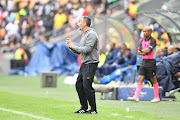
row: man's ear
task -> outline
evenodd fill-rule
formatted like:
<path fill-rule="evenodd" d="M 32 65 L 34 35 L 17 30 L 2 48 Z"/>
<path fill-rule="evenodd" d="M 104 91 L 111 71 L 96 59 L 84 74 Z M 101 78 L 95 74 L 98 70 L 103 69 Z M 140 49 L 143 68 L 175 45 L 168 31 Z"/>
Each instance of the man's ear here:
<path fill-rule="evenodd" d="M 151 29 L 150 32 L 151 33 L 154 31 Z"/>
<path fill-rule="evenodd" d="M 83 22 L 84 26 L 86 26 L 86 22 Z"/>

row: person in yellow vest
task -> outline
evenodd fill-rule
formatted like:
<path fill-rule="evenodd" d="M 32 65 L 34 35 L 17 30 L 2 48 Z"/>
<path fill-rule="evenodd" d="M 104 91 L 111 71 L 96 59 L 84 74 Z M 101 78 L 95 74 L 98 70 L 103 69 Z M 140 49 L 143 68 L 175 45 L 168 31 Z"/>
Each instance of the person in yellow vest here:
<path fill-rule="evenodd" d="M 40 0 L 40 4 L 45 4 L 50 0 Z"/>
<path fill-rule="evenodd" d="M 28 57 L 25 51 L 22 46 L 18 48 L 15 52 L 15 58 L 16 60 L 20 60 L 24 59 L 26 62 L 27 64 L 29 60 L 28 61 Z"/>
<path fill-rule="evenodd" d="M 98 67 L 102 66 L 105 62 L 106 58 L 106 56 L 103 49 L 101 49 L 99 53 L 99 60 Z"/>
<path fill-rule="evenodd" d="M 136 14 L 138 10 L 138 9 L 137 5 L 136 5 L 134 0 L 131 0 L 129 4 L 128 5 L 127 13 L 131 18 L 133 20 L 137 19 L 136 18 Z"/>
<path fill-rule="evenodd" d="M 58 29 L 62 28 L 67 20 L 67 18 L 66 14 L 63 13 L 63 9 L 61 8 L 60 7 L 57 14 L 56 12 L 56 15 L 54 17 L 54 29 L 53 33 L 54 31 L 53 35 L 56 36 L 57 32 Z"/>
<path fill-rule="evenodd" d="M 152 34 L 150 35 L 157 40 L 159 37 L 159 36 L 156 30 L 153 30 Z"/>
<path fill-rule="evenodd" d="M 167 33 L 165 32 L 164 31 L 161 35 L 161 39 L 166 39 L 166 43 L 169 44 L 170 44 L 170 41 Z"/>
<path fill-rule="evenodd" d="M 166 39 L 156 39 L 156 44 L 157 44 L 156 48 L 157 50 L 160 49 L 164 49 L 166 47 L 166 43 L 163 41 L 166 41 Z"/>

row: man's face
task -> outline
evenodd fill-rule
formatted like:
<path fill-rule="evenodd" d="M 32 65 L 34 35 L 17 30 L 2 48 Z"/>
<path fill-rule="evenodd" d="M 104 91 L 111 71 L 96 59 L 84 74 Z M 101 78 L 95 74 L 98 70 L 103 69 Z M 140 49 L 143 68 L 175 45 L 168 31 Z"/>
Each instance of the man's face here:
<path fill-rule="evenodd" d="M 124 53 L 126 48 L 123 46 L 122 46 L 120 50 L 121 53 Z"/>
<path fill-rule="evenodd" d="M 173 54 L 174 50 L 174 49 L 170 47 L 169 49 L 169 46 L 167 51 L 169 56 L 170 55 Z"/>
<path fill-rule="evenodd" d="M 131 51 L 130 50 L 126 50 L 125 53 L 126 56 L 128 57 L 130 55 Z"/>
<path fill-rule="evenodd" d="M 151 31 L 149 29 L 145 28 L 143 30 L 143 34 L 145 38 L 149 37 L 151 35 Z"/>
<path fill-rule="evenodd" d="M 85 21 L 84 23 L 83 18 L 80 18 L 78 23 L 77 24 L 80 30 L 83 31 L 84 27 L 85 27 Z"/>
<path fill-rule="evenodd" d="M 63 11 L 64 10 L 60 8 L 58 11 L 58 12 L 60 15 Z"/>
<path fill-rule="evenodd" d="M 115 46 L 114 43 L 111 43 L 110 47 L 111 47 L 112 50 Z"/>

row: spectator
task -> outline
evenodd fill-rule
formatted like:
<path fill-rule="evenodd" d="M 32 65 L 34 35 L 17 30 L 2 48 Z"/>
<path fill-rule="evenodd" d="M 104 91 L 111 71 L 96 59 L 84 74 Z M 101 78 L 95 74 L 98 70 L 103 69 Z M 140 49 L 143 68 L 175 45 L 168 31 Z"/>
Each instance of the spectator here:
<path fill-rule="evenodd" d="M 175 52 L 176 52 L 180 51 L 180 48 L 176 47 Z"/>
<path fill-rule="evenodd" d="M 115 43 L 111 43 L 110 46 L 110 50 L 107 56 L 106 57 L 105 63 L 104 63 L 106 66 L 111 64 L 115 61 L 117 56 L 118 50 L 119 49 L 115 48 Z"/>
<path fill-rule="evenodd" d="M 128 74 L 128 78 L 129 84 L 131 80 L 130 77 L 131 79 L 131 74 L 129 73 L 131 73 L 130 69 L 136 68 L 136 66 L 132 66 L 136 64 L 136 55 L 130 52 L 132 51 L 130 49 L 126 49 L 125 54 L 125 55 L 127 59 L 127 60 L 123 65 L 122 63 L 121 67 L 117 68 L 115 71 L 108 75 L 103 77 L 98 80 L 97 79 L 96 77 L 94 81 L 95 83 L 106 84 L 114 80 L 118 77 L 120 77 L 120 82 L 123 82 L 124 80 L 124 75 L 127 74 Z"/>
<path fill-rule="evenodd" d="M 21 45 L 15 52 L 15 59 L 18 60 L 25 60 L 26 61 L 26 65 L 27 64 L 29 60 L 28 61 L 28 57 L 24 49 L 23 45 Z"/>
<path fill-rule="evenodd" d="M 98 65 L 99 67 L 103 65 L 105 61 L 106 57 L 106 56 L 103 49 L 101 49 L 99 55 L 99 61 Z"/>
<path fill-rule="evenodd" d="M 163 28 L 162 30 L 161 28 L 160 36 L 161 34 L 161 39 L 165 39 L 166 41 L 166 46 L 170 44 L 170 41 L 168 35 Z"/>
<path fill-rule="evenodd" d="M 142 24 L 138 24 L 138 39 L 143 38 L 143 31 L 142 33 L 143 25 Z"/>
<path fill-rule="evenodd" d="M 157 45 L 157 50 L 160 49 L 164 49 L 166 46 L 166 41 L 165 43 L 166 39 L 156 39 Z"/>
<path fill-rule="evenodd" d="M 3 45 L 2 50 L 3 53 L 9 52 L 13 52 L 12 51 L 9 46 L 9 41 L 10 40 L 6 39 L 2 41 L 2 47 Z"/>
<path fill-rule="evenodd" d="M 46 33 L 47 32 L 48 32 L 52 30 L 53 28 L 54 23 L 53 16 L 52 17 L 50 13 L 49 15 L 46 15 L 45 19 L 43 21 Z"/>
<path fill-rule="evenodd" d="M 60 28 L 63 34 L 75 29 L 77 25 L 76 24 L 79 19 L 80 16 L 85 15 L 94 16 L 97 8 L 101 8 L 98 6 L 102 5 L 102 1 L 90 1 L 92 2 L 83 1 L 53 0 L 30 0 L 26 1 L 18 0 L 7 0 L 7 4 L 0 4 L 0 17 L 1 37 L 2 43 L 5 40 L 7 44 L 3 44 L 2 48 L 3 47 L 9 47 L 10 51 L 14 51 L 17 49 L 12 47 L 17 45 L 18 44 L 27 44 L 31 43 L 31 40 L 35 40 L 38 39 L 39 35 L 44 34 L 45 32 L 52 31 L 54 28 L 54 33 L 56 33 Z M 14 20 L 17 21 L 18 29 L 18 31 L 16 35 L 11 37 L 12 38 L 10 39 L 5 39 L 5 37 L 6 36 L 10 37 L 9 34 L 9 30 L 5 34 L 5 29 L 7 25 L 8 24 Z M 71 26 L 66 29 L 62 29 L 66 23 L 69 23 L 70 25 Z M 99 14 L 102 13 L 100 9 Z M 71 16 L 68 18 L 68 22 L 67 19 L 68 16 Z M 73 18 L 71 14 L 75 15 L 73 16 Z M 97 3 L 96 5 L 93 3 Z M 60 35 L 62 34 L 57 34 Z"/>
<path fill-rule="evenodd" d="M 127 13 L 129 17 L 130 16 L 133 21 L 136 19 L 136 14 L 138 10 L 138 8 L 136 4 L 135 5 L 135 0 L 131 0 L 129 4 L 128 5 Z"/>
<path fill-rule="evenodd" d="M 11 41 L 13 45 L 17 42 L 14 40 L 17 40 L 17 36 L 19 29 L 19 27 L 16 21 L 14 20 L 12 21 L 10 21 L 5 28 L 5 29 L 7 32 L 8 38 L 10 41 L 10 43 Z"/>
<path fill-rule="evenodd" d="M 71 32 L 71 28 L 69 27 L 68 27 L 64 30 L 64 34 L 66 34 L 70 32 Z"/>
<path fill-rule="evenodd" d="M 171 90 L 176 88 L 179 87 L 179 83 L 176 81 L 178 81 L 177 76 L 178 73 L 179 75 L 180 67 L 179 65 L 180 61 L 180 52 L 176 52 L 176 53 L 170 55 L 165 58 L 161 59 L 158 59 L 156 64 L 157 68 L 157 79 L 160 86 L 162 86 L 163 90 L 162 95 L 164 97 L 166 97 L 165 93 L 171 91 Z M 175 98 L 174 96 L 171 97 Z M 171 53 L 173 53 L 172 51 Z"/>
<path fill-rule="evenodd" d="M 106 15 L 109 16 L 110 16 L 112 12 L 110 11 L 112 10 L 108 9 L 106 11 Z"/>
<path fill-rule="evenodd" d="M 169 45 L 171 46 L 168 46 L 168 51 L 167 49 L 168 55 L 169 55 L 173 54 L 175 51 L 175 47 L 173 45 Z"/>
<path fill-rule="evenodd" d="M 116 60 L 118 57 L 118 52 L 116 47 L 115 49 L 115 43 L 111 43 L 109 47 L 111 48 L 109 48 L 110 52 L 109 50 L 108 55 L 106 55 L 106 57 L 105 61 L 103 65 L 98 67 L 96 71 L 96 75 L 97 77 L 101 77 L 105 75 L 107 75 L 111 73 L 115 70 L 116 67 L 113 65 L 112 65 Z"/>
<path fill-rule="evenodd" d="M 62 28 L 62 27 L 65 23 L 67 21 L 67 17 L 63 12 L 63 8 L 59 8 L 58 10 L 58 14 L 57 12 L 54 18 L 54 25 L 53 36 L 56 36 L 58 31 L 58 29 Z"/>

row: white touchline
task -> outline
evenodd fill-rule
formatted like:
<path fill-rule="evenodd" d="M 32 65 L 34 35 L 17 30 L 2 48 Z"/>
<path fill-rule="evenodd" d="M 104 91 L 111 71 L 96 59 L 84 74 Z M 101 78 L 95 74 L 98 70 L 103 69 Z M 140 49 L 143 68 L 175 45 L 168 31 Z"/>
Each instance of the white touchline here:
<path fill-rule="evenodd" d="M 39 119 L 44 120 L 53 120 L 53 119 L 41 117 L 39 116 L 37 116 L 30 114 L 18 111 L 16 111 L 9 109 L 4 108 L 0 108 L 1 111 L 5 111 L 10 112 L 17 114 L 28 116 L 30 117 Z"/>

